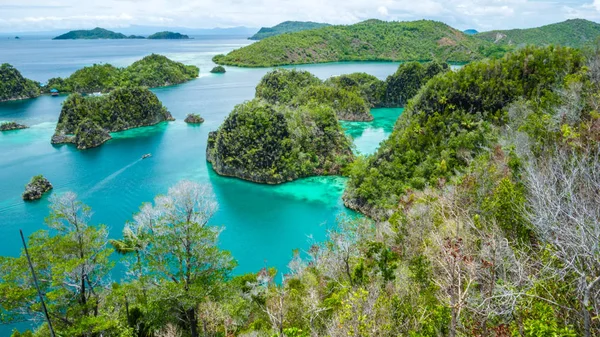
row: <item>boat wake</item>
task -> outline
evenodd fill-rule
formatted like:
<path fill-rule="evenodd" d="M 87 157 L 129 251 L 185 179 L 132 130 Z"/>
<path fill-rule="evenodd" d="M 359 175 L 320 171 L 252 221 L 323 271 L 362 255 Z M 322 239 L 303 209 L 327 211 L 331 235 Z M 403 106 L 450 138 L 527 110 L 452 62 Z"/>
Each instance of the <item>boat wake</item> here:
<path fill-rule="evenodd" d="M 99 190 L 105 186 L 108 183 L 125 171 L 139 162 L 143 160 L 143 158 L 140 158 L 124 167 L 111 174 L 96 184 L 83 195 L 87 196 Z"/>

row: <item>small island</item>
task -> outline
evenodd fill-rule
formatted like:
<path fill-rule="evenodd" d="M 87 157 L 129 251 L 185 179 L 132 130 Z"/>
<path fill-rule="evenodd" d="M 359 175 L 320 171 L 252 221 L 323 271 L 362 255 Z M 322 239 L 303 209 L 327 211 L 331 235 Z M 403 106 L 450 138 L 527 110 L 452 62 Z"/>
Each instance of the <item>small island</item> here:
<path fill-rule="evenodd" d="M 222 66 L 217 66 L 215 67 L 209 72 L 214 73 L 225 73 L 226 71 L 226 69 Z"/>
<path fill-rule="evenodd" d="M 258 98 L 236 106 L 218 130 L 210 133 L 207 148 L 207 159 L 218 174 L 226 176 L 236 177 L 258 183 L 277 184 L 308 176 L 341 174 L 343 168 L 355 159 L 351 150 L 351 142 L 345 135 L 332 108 L 328 105 L 312 103 L 294 108 L 273 104 Z"/>
<path fill-rule="evenodd" d="M 45 92 L 55 89 L 61 92 L 93 93 L 98 92 L 108 92 L 118 87 L 127 86 L 145 86 L 151 88 L 171 85 L 183 83 L 199 77 L 199 68 L 192 65 L 185 65 L 179 62 L 173 61 L 163 55 L 151 54 L 135 62 L 129 66 L 124 68 L 118 68 L 109 64 L 95 64 L 78 70 L 67 78 L 51 78 L 44 87 Z"/>
<path fill-rule="evenodd" d="M 27 185 L 26 185 L 24 193 L 22 195 L 23 200 L 28 201 L 36 200 L 41 198 L 43 194 L 49 191 L 53 188 L 52 184 L 42 175 L 38 175 L 33 177 Z"/>
<path fill-rule="evenodd" d="M 54 136 L 51 140 L 52 144 L 72 143 L 82 150 L 99 146 L 111 138 L 110 132 L 122 131 L 138 127 L 154 125 L 166 121 L 174 121 L 169 111 L 163 106 L 154 93 L 144 87 L 128 87 L 115 89 L 107 95 L 97 97 L 89 96 L 85 97 L 78 93 L 70 95 L 64 102 Z"/>
<path fill-rule="evenodd" d="M 6 122 L 0 123 L 0 131 L 8 131 L 13 130 L 24 129 L 28 128 L 28 126 L 21 124 L 19 124 L 13 121 L 9 121 L 11 122 Z"/>
<path fill-rule="evenodd" d="M 184 121 L 189 124 L 200 124 L 204 122 L 204 120 L 199 114 L 195 114 L 191 113 L 187 115 Z"/>
<path fill-rule="evenodd" d="M 56 37 L 52 40 L 63 40 L 86 39 L 142 39 L 145 37 L 141 36 L 131 35 L 129 36 L 119 33 L 98 27 L 90 30 L 74 30 Z"/>
<path fill-rule="evenodd" d="M 0 64 L 0 102 L 4 101 L 17 100 L 37 97 L 41 94 L 40 85 L 39 83 L 24 77 L 22 75 L 18 70 L 8 63 Z"/>
<path fill-rule="evenodd" d="M 270 103 L 291 106 L 307 105 L 309 102 L 328 105 L 332 108 L 340 120 L 355 121 L 369 121 L 374 119 L 370 112 L 369 105 L 358 91 L 351 91 L 331 83 L 324 83 L 314 75 L 307 71 L 280 69 L 275 69 L 264 76 L 256 87 L 256 97 L 264 99 Z"/>
<path fill-rule="evenodd" d="M 188 35 L 181 34 L 176 32 L 164 31 L 162 32 L 158 32 L 151 35 L 146 38 L 148 39 L 190 39 Z"/>

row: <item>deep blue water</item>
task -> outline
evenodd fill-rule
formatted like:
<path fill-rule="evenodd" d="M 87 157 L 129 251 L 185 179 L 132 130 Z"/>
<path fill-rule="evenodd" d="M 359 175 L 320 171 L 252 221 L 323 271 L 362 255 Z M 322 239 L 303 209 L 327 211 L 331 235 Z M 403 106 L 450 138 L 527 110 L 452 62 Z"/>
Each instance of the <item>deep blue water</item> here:
<path fill-rule="evenodd" d="M 155 52 L 184 63 L 198 65 L 201 69 L 201 77 L 185 84 L 153 90 L 178 121 L 114 134 L 114 139 L 95 149 L 80 151 L 69 145 L 53 146 L 50 142 L 64 97 L 43 96 L 35 99 L 0 103 L 0 121 L 14 120 L 32 126 L 28 129 L 0 133 L 0 255 L 17 255 L 20 250 L 18 229 L 23 229 L 26 235 L 45 227 L 44 219 L 48 214 L 48 195 L 39 201 L 26 203 L 20 199 L 24 186 L 33 175 L 44 174 L 55 186 L 51 194 L 72 190 L 95 211 L 91 223 L 102 223 L 110 227 L 110 237 L 120 237 L 123 226 L 143 202 L 151 201 L 155 195 L 164 193 L 179 180 L 186 179 L 212 185 L 220 207 L 211 224 L 226 226 L 221 238 L 221 246 L 231 251 L 239 264 L 236 273 L 256 271 L 266 265 L 285 271 L 293 249 L 307 249 L 311 240 L 322 241 L 325 237 L 326 229 L 335 225 L 335 218 L 347 212 L 341 201 L 345 180 L 339 177 L 316 177 L 276 186 L 266 186 L 216 175 L 206 162 L 205 151 L 208 132 L 217 128 L 235 105 L 252 98 L 256 84 L 269 69 L 247 69 L 228 67 L 225 75 L 210 74 L 212 56 L 246 45 L 249 41 L 242 39 L 218 39 L 198 37 L 192 40 L 170 41 L 135 40 L 53 41 L 48 38 L 13 40 L 0 40 L 0 63 L 9 62 L 27 77 L 43 82 L 52 77 L 68 75 L 81 67 L 95 63 L 109 63 L 119 66 L 125 66 L 146 55 Z M 389 134 L 401 109 L 374 109 L 375 121 L 368 123 L 342 123 L 355 141 L 357 153 L 371 153 Z M 384 78 L 396 70 L 398 63 L 368 63 L 362 62 L 299 66 L 326 80 L 329 76 L 360 71 Z M 182 121 L 189 112 L 200 113 L 206 120 L 201 126 L 189 126 Z M 142 161 L 140 155 L 152 152 L 152 157 Z"/>

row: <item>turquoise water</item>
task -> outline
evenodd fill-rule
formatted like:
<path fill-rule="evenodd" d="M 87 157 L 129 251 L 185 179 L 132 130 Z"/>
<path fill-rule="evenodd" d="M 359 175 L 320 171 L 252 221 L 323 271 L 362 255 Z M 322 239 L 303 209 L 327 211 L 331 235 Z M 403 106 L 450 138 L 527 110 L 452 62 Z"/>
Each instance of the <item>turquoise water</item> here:
<path fill-rule="evenodd" d="M 0 255 L 17 255 L 20 251 L 18 229 L 23 229 L 26 235 L 44 227 L 44 219 L 48 214 L 48 195 L 39 201 L 26 203 L 20 199 L 24 186 L 34 174 L 44 174 L 55 186 L 51 194 L 72 190 L 94 210 L 93 223 L 104 223 L 110 228 L 110 237 L 119 237 L 123 226 L 143 203 L 162 193 L 182 178 L 213 185 L 220 208 L 211 223 L 227 227 L 221 238 L 221 246 L 231 251 L 239 264 L 236 273 L 256 271 L 266 265 L 285 271 L 293 249 L 307 249 L 312 240 L 320 241 L 325 238 L 326 229 L 335 225 L 335 218 L 348 212 L 341 201 L 345 180 L 339 177 L 316 177 L 276 186 L 265 186 L 216 175 L 206 162 L 205 151 L 208 132 L 217 128 L 235 105 L 253 97 L 255 85 L 269 69 L 245 69 L 228 67 L 225 75 L 210 74 L 212 56 L 250 43 L 242 39 L 215 39 L 198 37 L 194 40 L 182 41 L 118 40 L 112 41 L 52 41 L 48 39 L 0 41 L 0 63 L 10 62 L 26 76 L 42 82 L 53 76 L 65 76 L 85 65 L 102 62 L 125 66 L 151 52 L 160 53 L 179 61 L 201 66 L 201 77 L 185 84 L 153 90 L 177 121 L 113 134 L 113 139 L 98 148 L 80 151 L 69 145 L 53 146 L 50 142 L 64 97 L 43 96 L 35 99 L 0 103 L 0 121 L 11 120 L 30 125 L 29 129 L 0 133 Z M 368 123 L 343 123 L 348 132 L 355 140 L 357 152 L 370 154 L 391 131 L 400 109 L 379 109 L 373 111 L 375 121 Z M 383 78 L 394 72 L 398 63 L 332 63 L 323 65 L 301 66 L 323 79 L 333 75 L 361 71 Z M 206 120 L 201 126 L 190 126 L 182 121 L 189 112 L 200 113 Z M 152 153 L 151 159 L 139 160 L 144 153 Z"/>

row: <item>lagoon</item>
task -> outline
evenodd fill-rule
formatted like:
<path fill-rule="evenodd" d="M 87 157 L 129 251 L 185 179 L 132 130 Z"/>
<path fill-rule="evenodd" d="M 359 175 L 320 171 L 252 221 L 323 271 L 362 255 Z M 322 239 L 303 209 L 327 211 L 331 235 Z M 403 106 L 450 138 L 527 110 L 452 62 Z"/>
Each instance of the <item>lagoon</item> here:
<path fill-rule="evenodd" d="M 230 250 L 239 265 L 234 273 L 254 272 L 265 266 L 274 267 L 285 273 L 294 249 L 307 250 L 312 242 L 325 240 L 327 229 L 335 226 L 337 217 L 352 212 L 344 208 L 341 200 L 345 179 L 341 177 L 315 177 L 275 186 L 261 185 L 216 175 L 206 161 L 205 152 L 208 133 L 218 127 L 235 105 L 254 97 L 254 87 L 269 68 L 249 69 L 226 67 L 227 74 L 211 74 L 213 56 L 249 44 L 244 38 L 200 37 L 190 40 L 81 40 L 53 41 L 48 37 L 25 37 L 20 40 L 0 40 L 0 63 L 11 63 L 27 77 L 42 82 L 57 76 L 66 76 L 81 67 L 95 63 L 108 63 L 124 67 L 150 53 L 160 53 L 174 60 L 199 66 L 202 74 L 195 80 L 181 85 L 152 89 L 177 120 L 173 122 L 113 134 L 113 139 L 98 148 L 80 151 L 70 145 L 54 146 L 49 143 L 65 96 L 54 97 L 44 96 L 34 99 L 0 103 L 0 121 L 12 120 L 32 126 L 28 129 L 0 133 L 0 255 L 18 255 L 20 250 L 18 230 L 23 229 L 25 236 L 45 227 L 44 219 L 48 214 L 48 194 L 40 201 L 25 203 L 20 198 L 24 186 L 33 175 L 44 174 L 55 187 L 51 194 L 73 191 L 95 211 L 91 223 L 107 225 L 113 238 L 120 237 L 122 228 L 143 202 L 151 201 L 155 195 L 164 193 L 179 180 L 186 179 L 212 185 L 220 207 L 211 224 L 225 226 L 220 242 L 222 248 Z M 342 123 L 348 134 L 355 140 L 356 153 L 371 154 L 390 133 L 401 109 L 375 109 L 373 123 Z M 352 62 L 299 66 L 295 68 L 309 70 L 322 79 L 335 75 L 360 71 L 384 78 L 396 70 L 398 63 Z M 206 121 L 200 125 L 188 125 L 182 121 L 188 113 L 199 113 Z M 152 157 L 145 160 L 139 158 L 146 153 L 152 153 Z"/>

